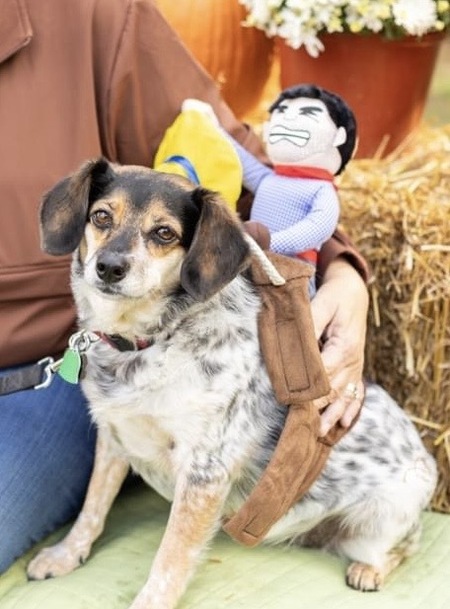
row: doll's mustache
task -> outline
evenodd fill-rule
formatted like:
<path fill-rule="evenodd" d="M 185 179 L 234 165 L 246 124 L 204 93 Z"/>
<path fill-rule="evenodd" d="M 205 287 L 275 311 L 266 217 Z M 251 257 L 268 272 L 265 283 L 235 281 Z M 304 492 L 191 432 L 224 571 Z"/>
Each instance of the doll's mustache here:
<path fill-rule="evenodd" d="M 291 129 L 282 125 L 274 125 L 272 128 L 268 138 L 269 143 L 273 144 L 283 140 L 286 140 L 295 145 L 299 147 L 305 146 L 308 142 L 310 138 L 310 132 L 306 130 L 302 129 Z"/>

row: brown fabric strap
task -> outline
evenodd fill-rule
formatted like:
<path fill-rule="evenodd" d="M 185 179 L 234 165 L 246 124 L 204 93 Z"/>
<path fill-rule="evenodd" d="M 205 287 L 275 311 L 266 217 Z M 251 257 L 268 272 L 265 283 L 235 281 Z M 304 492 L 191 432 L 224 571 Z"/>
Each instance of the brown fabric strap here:
<path fill-rule="evenodd" d="M 224 523 L 223 529 L 238 542 L 250 547 L 260 543 L 274 524 L 297 502 L 305 495 L 322 471 L 333 445 L 349 431 L 338 424 L 323 438 L 318 437 L 320 420 L 317 408 L 311 401 L 298 406 L 290 407 L 286 423 L 272 458 L 263 475 L 244 504 L 234 516 Z M 360 415 L 353 420 L 353 426 Z"/>
<path fill-rule="evenodd" d="M 332 447 L 348 430 L 337 423 L 324 438 L 319 437 L 320 417 L 318 409 L 312 400 L 324 397 L 330 404 L 332 396 L 315 337 L 308 292 L 308 280 L 312 273 L 311 266 L 300 261 L 267 252 L 269 257 L 286 281 L 286 285 L 276 287 L 271 284 L 263 270 L 255 263 L 252 267 L 253 282 L 260 288 L 263 305 L 259 321 L 260 342 L 267 369 L 278 401 L 289 407 L 285 425 L 271 459 L 260 479 L 243 505 L 223 526 L 224 530 L 237 541 L 252 547 L 262 541 L 270 529 L 309 489 L 322 471 Z"/>
<path fill-rule="evenodd" d="M 322 363 L 313 327 L 308 291 L 308 281 L 313 271 L 310 266 L 300 261 L 269 253 L 269 257 L 286 281 L 285 286 L 273 286 L 262 269 L 255 263 L 252 267 L 253 282 L 260 288 L 263 305 L 259 320 L 260 343 L 267 369 L 278 401 L 289 408 L 284 428 L 268 466 L 241 509 L 224 524 L 224 530 L 239 542 L 251 546 L 259 544 L 273 524 L 305 493 L 320 473 L 330 449 L 327 442 L 318 442 L 320 423 L 319 413 L 312 400 L 330 395 L 330 387 Z"/>
<path fill-rule="evenodd" d="M 295 501 L 308 476 L 309 471 L 315 459 L 316 453 L 319 419 L 316 408 L 311 401 L 299 406 L 293 406 L 289 408 L 286 423 L 270 462 L 265 471 L 250 495 L 238 512 L 223 525 L 224 530 L 237 541 L 245 545 L 252 546 L 257 545 L 264 537 L 273 524 L 284 515 Z M 316 416 L 312 413 L 316 410 Z"/>
<path fill-rule="evenodd" d="M 262 308 L 259 318 L 259 337 L 261 348 L 270 379 L 278 400 L 281 404 L 288 405 L 298 404 L 328 395 L 331 389 L 322 362 L 314 331 L 308 288 L 308 282 L 314 271 L 310 264 L 266 251 L 269 258 L 286 281 L 284 286 L 274 286 L 269 280 L 265 271 L 255 262 L 251 268 L 253 281 L 259 288 L 262 301 Z"/>

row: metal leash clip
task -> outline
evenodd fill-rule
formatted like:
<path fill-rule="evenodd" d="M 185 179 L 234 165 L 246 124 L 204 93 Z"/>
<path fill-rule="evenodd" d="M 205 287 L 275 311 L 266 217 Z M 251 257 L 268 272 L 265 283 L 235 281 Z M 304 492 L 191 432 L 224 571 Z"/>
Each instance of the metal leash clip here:
<path fill-rule="evenodd" d="M 34 389 L 42 389 L 48 387 L 52 381 L 54 373 L 57 373 L 66 381 L 72 384 L 77 384 L 83 375 L 86 360 L 85 353 L 93 343 L 99 340 L 97 336 L 92 334 L 85 330 L 81 330 L 73 334 L 69 339 L 68 347 L 65 351 L 63 357 L 57 360 L 49 356 L 42 359 L 38 362 L 38 366 L 43 366 L 43 380 L 38 384 L 34 386 Z"/>
<path fill-rule="evenodd" d="M 80 353 L 85 353 L 89 349 L 91 345 L 99 340 L 99 338 L 97 335 L 93 334 L 86 330 L 80 330 L 72 335 L 69 339 L 69 348 L 79 352 Z"/>
<path fill-rule="evenodd" d="M 49 386 L 53 378 L 53 376 L 57 371 L 62 361 L 62 358 L 56 361 L 50 355 L 38 361 L 37 366 L 44 366 L 43 371 L 43 380 L 38 384 L 34 386 L 34 389 L 41 389 L 45 388 Z"/>

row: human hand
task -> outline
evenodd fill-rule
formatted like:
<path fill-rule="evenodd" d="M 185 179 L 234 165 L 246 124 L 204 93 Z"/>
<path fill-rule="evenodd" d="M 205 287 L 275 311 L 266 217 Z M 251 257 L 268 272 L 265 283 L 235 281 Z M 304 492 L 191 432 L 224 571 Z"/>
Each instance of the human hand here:
<path fill-rule="evenodd" d="M 317 339 L 323 341 L 322 359 L 335 399 L 322 411 L 320 435 L 324 437 L 338 420 L 343 427 L 349 427 L 358 413 L 363 401 L 364 389 L 362 379 L 369 298 L 367 289 L 361 277 L 350 264 L 343 259 L 338 258 L 329 264 L 322 284 L 311 303 L 313 320 Z M 320 400 L 316 403 L 320 409 L 324 407 Z"/>

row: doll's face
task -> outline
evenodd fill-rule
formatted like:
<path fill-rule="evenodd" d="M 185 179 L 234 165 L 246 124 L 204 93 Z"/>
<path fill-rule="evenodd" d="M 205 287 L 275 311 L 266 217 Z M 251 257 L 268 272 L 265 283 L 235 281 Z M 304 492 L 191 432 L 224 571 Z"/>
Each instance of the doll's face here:
<path fill-rule="evenodd" d="M 283 100 L 272 112 L 269 121 L 266 126 L 265 136 L 268 155 L 274 164 L 304 165 L 324 167 L 324 163 L 331 172 L 335 173 L 340 165 L 340 154 L 336 147 L 345 142 L 346 134 L 344 127 L 337 127 L 331 118 L 325 104 L 320 99 L 300 98 Z"/>

